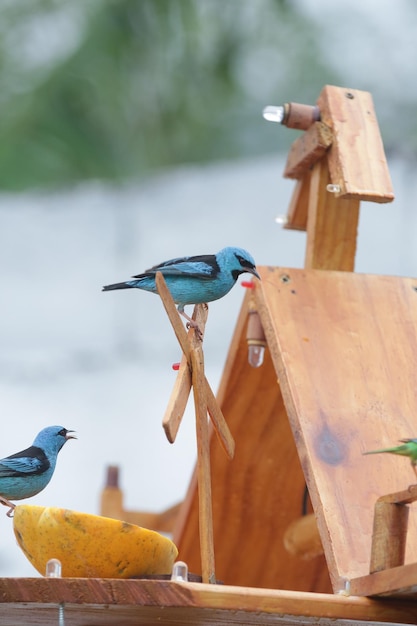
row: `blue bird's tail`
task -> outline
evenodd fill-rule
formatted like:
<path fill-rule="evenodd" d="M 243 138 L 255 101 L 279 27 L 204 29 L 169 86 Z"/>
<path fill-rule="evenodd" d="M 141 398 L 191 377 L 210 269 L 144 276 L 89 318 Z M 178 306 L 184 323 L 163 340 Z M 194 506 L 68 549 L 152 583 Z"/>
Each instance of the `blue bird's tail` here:
<path fill-rule="evenodd" d="M 129 282 L 122 282 L 113 284 L 103 286 L 102 291 L 118 290 L 123 289 L 128 289 L 133 287 L 133 285 L 128 283 Z"/>

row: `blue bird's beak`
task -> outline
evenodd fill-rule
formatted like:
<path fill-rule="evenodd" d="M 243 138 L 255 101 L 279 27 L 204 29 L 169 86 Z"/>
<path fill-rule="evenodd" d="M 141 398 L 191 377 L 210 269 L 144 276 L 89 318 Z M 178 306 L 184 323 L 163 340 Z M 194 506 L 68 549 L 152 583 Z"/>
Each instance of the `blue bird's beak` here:
<path fill-rule="evenodd" d="M 77 439 L 76 435 L 69 434 L 76 432 L 73 430 L 67 430 L 65 437 L 66 440 L 73 439 Z"/>
<path fill-rule="evenodd" d="M 260 276 L 257 271 L 256 268 L 252 268 L 254 269 L 246 269 L 247 272 L 252 274 L 258 278 L 260 280 L 261 280 Z"/>

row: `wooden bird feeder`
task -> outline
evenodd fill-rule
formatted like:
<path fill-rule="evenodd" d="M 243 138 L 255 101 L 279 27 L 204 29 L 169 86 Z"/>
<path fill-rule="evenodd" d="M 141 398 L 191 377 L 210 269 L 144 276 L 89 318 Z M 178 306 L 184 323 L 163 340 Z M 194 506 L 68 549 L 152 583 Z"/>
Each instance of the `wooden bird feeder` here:
<path fill-rule="evenodd" d="M 170 527 L 181 558 L 193 573 L 202 573 L 206 583 L 145 580 L 138 581 L 1 579 L 0 617 L 5 624 L 43 623 L 64 602 L 73 624 L 272 624 L 327 624 L 382 623 L 415 624 L 417 612 L 417 515 L 413 508 L 417 487 L 408 485 L 411 472 L 407 461 L 391 455 L 363 456 L 364 451 L 389 445 L 401 438 L 415 436 L 417 407 L 417 279 L 354 273 L 360 201 L 391 202 L 394 196 L 370 93 L 326 85 L 313 110 L 295 105 L 287 107 L 285 124 L 304 130 L 289 152 L 284 175 L 297 180 L 284 227 L 307 230 L 305 268 L 258 267 L 262 280 L 246 293 L 233 336 L 216 399 L 205 378 L 202 345 L 178 323 L 168 299 L 160 292 L 184 355 L 164 421 L 166 435 L 173 441 L 192 387 L 196 406 L 199 458 L 185 501 L 169 513 Z M 249 367 L 246 331 L 249 311 L 256 307 L 268 346 L 262 367 Z M 102 515 L 118 497 L 117 515 L 124 516 L 119 487 L 108 485 L 103 493 Z M 164 513 L 154 518 L 155 530 L 168 519 Z M 221 442 L 208 430 L 207 411 Z M 194 315 L 204 324 L 207 312 L 197 309 Z M 214 584 L 214 554 L 216 575 L 225 585 Z"/>

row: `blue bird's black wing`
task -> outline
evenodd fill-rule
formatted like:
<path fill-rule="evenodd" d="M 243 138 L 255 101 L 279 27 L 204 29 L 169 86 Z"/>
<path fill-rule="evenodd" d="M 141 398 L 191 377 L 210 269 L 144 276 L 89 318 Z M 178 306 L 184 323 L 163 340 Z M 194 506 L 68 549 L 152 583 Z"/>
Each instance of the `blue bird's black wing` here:
<path fill-rule="evenodd" d="M 42 449 L 35 446 L 32 446 L 24 450 L 0 460 L 0 478 L 11 477 L 27 476 L 40 474 L 46 471 L 50 467 L 50 463 L 45 453 Z"/>
<path fill-rule="evenodd" d="M 202 280 L 213 280 L 219 273 L 220 269 L 215 255 L 199 255 L 172 259 L 161 263 L 150 268 L 143 273 L 132 277 L 138 279 L 155 275 L 159 271 L 165 276 L 177 276 L 194 278 L 198 278 Z"/>

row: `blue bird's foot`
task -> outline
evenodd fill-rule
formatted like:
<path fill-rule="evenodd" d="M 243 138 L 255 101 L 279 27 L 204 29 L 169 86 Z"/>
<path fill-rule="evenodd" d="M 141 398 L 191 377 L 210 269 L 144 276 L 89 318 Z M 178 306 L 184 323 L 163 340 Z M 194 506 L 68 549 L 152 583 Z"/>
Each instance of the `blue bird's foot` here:
<path fill-rule="evenodd" d="M 5 498 L 1 496 L 0 497 L 0 504 L 10 507 L 6 514 L 7 516 L 11 518 L 13 517 L 13 513 L 16 505 L 11 502 Z"/>
<path fill-rule="evenodd" d="M 187 329 L 194 328 L 195 331 L 198 337 L 202 342 L 203 339 L 203 333 L 200 328 L 199 329 L 198 323 L 185 313 L 184 308 L 180 306 L 178 306 L 178 312 L 187 320 L 186 327 Z M 207 307 L 207 304 L 204 304 L 205 307 Z"/>
<path fill-rule="evenodd" d="M 197 323 L 192 320 L 186 323 L 186 327 L 189 331 L 190 328 L 194 328 L 195 332 L 200 340 L 203 341 L 203 333 L 199 327 Z"/>

